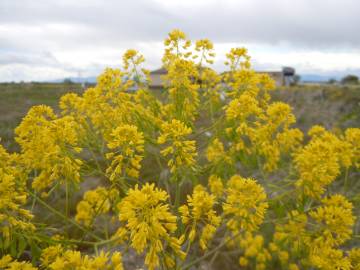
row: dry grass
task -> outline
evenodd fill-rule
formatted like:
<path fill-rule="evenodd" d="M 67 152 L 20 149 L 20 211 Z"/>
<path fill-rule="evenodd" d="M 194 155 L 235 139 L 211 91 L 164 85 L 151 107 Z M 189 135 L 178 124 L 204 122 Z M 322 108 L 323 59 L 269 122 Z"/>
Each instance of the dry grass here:
<path fill-rule="evenodd" d="M 323 125 L 329 129 L 337 128 L 356 127 L 360 127 L 360 86 L 354 87 L 350 87 L 319 85 L 312 85 L 310 86 L 299 86 L 288 88 L 284 88 L 273 92 L 273 96 L 274 100 L 283 101 L 288 103 L 293 107 L 297 120 L 297 126 L 304 131 L 307 131 L 312 125 L 317 124 Z M 25 115 L 31 106 L 42 104 L 49 105 L 58 111 L 58 102 L 60 97 L 64 94 L 70 92 L 82 92 L 80 84 L 25 83 L 21 84 L 5 83 L 0 85 L 0 132 L 1 144 L 10 150 L 19 150 L 14 140 L 14 129 Z M 162 90 L 155 90 L 158 96 Z"/>

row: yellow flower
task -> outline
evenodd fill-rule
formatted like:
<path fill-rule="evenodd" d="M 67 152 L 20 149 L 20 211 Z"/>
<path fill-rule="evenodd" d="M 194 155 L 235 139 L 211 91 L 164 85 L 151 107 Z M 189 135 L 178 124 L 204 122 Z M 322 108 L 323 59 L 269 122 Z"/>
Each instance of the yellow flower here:
<path fill-rule="evenodd" d="M 314 243 L 321 246 L 336 246 L 340 245 L 350 238 L 352 233 L 352 226 L 354 225 L 355 219 L 352 213 L 353 206 L 344 196 L 337 194 L 322 200 L 322 205 L 315 210 L 310 212 L 310 216 L 317 222 L 318 226 L 317 234 L 314 239 Z"/>
<path fill-rule="evenodd" d="M 118 204 L 119 214 L 119 221 L 125 222 L 125 226 L 130 234 L 131 246 L 139 253 L 143 252 L 146 248 L 145 264 L 151 269 L 155 268 L 160 264 L 159 257 L 160 253 L 163 252 L 167 244 L 179 257 L 184 257 L 185 254 L 180 250 L 180 241 L 172 235 L 177 230 L 176 217 L 169 210 L 169 205 L 167 204 L 168 196 L 166 192 L 156 188 L 154 184 L 146 183 L 140 190 L 137 184 L 134 189 L 130 189 L 126 197 Z"/>
<path fill-rule="evenodd" d="M 209 178 L 209 183 L 208 183 L 211 193 L 212 193 L 217 197 L 222 197 L 224 190 L 223 183 L 221 178 L 216 176 L 217 175 L 211 175 Z"/>
<path fill-rule="evenodd" d="M 347 128 L 345 132 L 345 141 L 351 144 L 351 157 L 353 166 L 355 166 L 358 168 L 360 168 L 360 128 Z"/>
<path fill-rule="evenodd" d="M 49 264 L 42 266 L 47 266 L 49 270 L 72 270 L 95 269 L 104 269 L 119 270 L 123 270 L 122 260 L 121 253 L 115 252 L 111 255 L 102 251 L 101 250 L 100 254 L 97 256 L 82 255 L 79 251 L 69 250 L 63 250 L 62 252 L 53 257 L 49 258 L 51 261 L 51 263 L 47 262 Z M 43 251 L 47 254 L 48 252 L 48 248 Z"/>
<path fill-rule="evenodd" d="M 55 261 L 58 256 L 61 256 L 64 251 L 64 250 L 61 245 L 56 245 L 54 246 L 50 246 L 42 250 L 41 256 L 40 260 L 42 265 L 46 267 L 49 267 L 50 264 Z"/>
<path fill-rule="evenodd" d="M 34 179 L 31 186 L 38 191 L 41 191 L 52 186 L 57 181 L 64 182 L 68 181 L 77 185 L 80 181 L 80 169 L 83 162 L 75 156 L 81 151 L 78 143 L 77 128 L 77 124 L 72 116 L 65 116 L 61 118 L 57 118 L 50 107 L 42 105 L 32 107 L 15 131 L 17 135 L 16 140 L 21 145 L 21 158 L 26 168 L 30 171 L 36 170 L 39 174 Z"/>
<path fill-rule="evenodd" d="M 131 64 L 137 65 L 141 64 L 145 60 L 142 55 L 139 54 L 139 52 L 133 49 L 129 49 L 124 53 L 123 57 L 124 67 L 126 69 L 128 69 Z"/>
<path fill-rule="evenodd" d="M 230 52 L 231 53 L 226 54 L 226 56 L 228 60 L 225 64 L 230 66 L 230 69 L 233 70 L 237 69 L 240 65 L 241 68 L 246 68 L 244 69 L 250 68 L 250 57 L 248 54 L 248 53 L 247 49 L 242 47 L 243 48 L 232 48 Z"/>
<path fill-rule="evenodd" d="M 164 109 L 164 113 L 167 117 L 170 116 L 179 120 L 187 124 L 191 123 L 195 118 L 199 104 L 199 92 L 198 94 L 199 85 L 194 78 L 199 78 L 198 70 L 193 62 L 185 59 L 176 58 L 168 67 L 168 73 L 165 77 L 165 86 L 168 90 L 169 94 L 169 103 Z"/>
<path fill-rule="evenodd" d="M 310 264 L 315 267 L 322 270 L 331 270 L 335 269 L 350 270 L 351 268 L 351 264 L 349 258 L 345 257 L 342 250 L 334 249 L 330 247 L 326 246 L 323 246 L 322 248 L 312 252 L 309 257 Z"/>
<path fill-rule="evenodd" d="M 210 68 L 202 68 L 199 72 L 200 87 L 203 92 L 204 97 L 208 98 L 209 105 L 207 109 L 211 110 L 210 111 L 210 114 L 213 114 L 216 109 L 216 108 L 221 106 L 221 76 L 214 70 Z"/>
<path fill-rule="evenodd" d="M 269 124 L 275 127 L 277 127 L 283 124 L 285 128 L 287 128 L 296 121 L 295 117 L 291 112 L 291 108 L 288 104 L 281 102 L 274 102 L 268 106 L 266 113 L 269 121 Z"/>
<path fill-rule="evenodd" d="M 293 264 L 289 264 L 289 270 L 299 270 L 299 267 L 297 265 L 292 263 Z"/>
<path fill-rule="evenodd" d="M 75 217 L 77 222 L 83 222 L 86 226 L 90 226 L 93 224 L 94 218 L 109 211 L 111 207 L 111 197 L 115 195 L 110 193 L 106 188 L 102 187 L 97 187 L 96 189 L 85 192 L 83 200 L 77 204 L 77 213 Z"/>
<path fill-rule="evenodd" d="M 36 270 L 39 268 L 32 266 L 32 264 L 28 262 L 20 262 L 16 260 L 14 260 L 10 255 L 6 255 L 1 258 L 0 259 L 0 269 L 7 270 Z"/>
<path fill-rule="evenodd" d="M 259 106 L 258 102 L 255 97 L 252 96 L 246 93 L 244 93 L 239 97 L 235 99 L 231 100 L 227 108 L 226 109 L 226 116 L 228 120 L 233 120 L 246 121 L 249 116 L 259 116 L 262 112 L 261 108 Z"/>
<path fill-rule="evenodd" d="M 18 164 L 18 156 L 7 153 L 5 149 L 0 144 L 0 220 L 0 235 L 2 239 L 2 247 L 5 249 L 9 248 L 10 242 L 14 238 L 13 233 L 19 230 L 21 234 L 28 230 L 35 230 L 35 226 L 30 221 L 33 217 L 32 213 L 24 207 L 27 203 L 28 195 L 25 190 L 26 186 L 26 179 L 24 173 L 23 174 L 21 164 Z"/>
<path fill-rule="evenodd" d="M 309 243 L 310 239 L 310 234 L 308 233 L 306 228 L 308 223 L 308 219 L 306 215 L 297 211 L 298 210 L 293 210 L 288 214 L 287 218 L 287 222 L 284 224 L 276 224 L 275 231 L 273 237 L 273 243 L 271 243 L 272 251 L 276 252 L 280 250 L 285 250 L 291 252 L 289 253 L 298 254 L 305 247 L 306 243 Z"/>
<path fill-rule="evenodd" d="M 112 160 L 110 167 L 106 171 L 110 176 L 110 180 L 114 182 L 117 178 L 121 178 L 120 179 L 126 175 L 136 178 L 139 176 L 139 171 L 141 167 L 141 162 L 143 158 L 144 146 L 144 142 L 143 133 L 138 131 L 137 127 L 133 125 L 129 125 L 125 124 L 116 128 L 112 131 L 110 141 L 109 139 L 108 145 L 109 149 L 113 150 L 115 152 L 111 152 L 106 155 L 107 158 Z"/>
<path fill-rule="evenodd" d="M 229 155 L 225 152 L 223 143 L 217 138 L 215 138 L 209 145 L 206 152 L 206 156 L 208 160 L 208 161 L 212 162 L 215 166 L 219 166 L 227 164 L 233 164 L 233 161 Z"/>
<path fill-rule="evenodd" d="M 325 187 L 333 182 L 339 174 L 340 172 L 339 156 L 336 151 L 333 140 L 326 140 L 321 137 L 314 137 L 304 148 L 294 155 L 294 160 L 295 166 L 299 174 L 299 178 L 296 183 L 297 187 L 301 188 L 304 194 L 313 198 L 318 198 L 325 192 Z"/>
<path fill-rule="evenodd" d="M 268 204 L 266 201 L 266 195 L 262 186 L 256 183 L 256 181 L 250 178 L 243 178 L 238 175 L 234 175 L 228 182 L 226 193 L 227 194 L 226 201 L 223 205 L 224 214 L 230 219 L 227 223 L 228 227 L 235 235 L 243 230 L 250 231 L 256 230 L 263 221 L 266 210 L 268 208 Z"/>
<path fill-rule="evenodd" d="M 264 246 L 264 238 L 260 235 L 254 235 L 247 231 L 244 235 L 237 237 L 239 240 L 239 245 L 243 253 L 239 260 L 239 264 L 242 266 L 246 266 L 251 262 L 255 262 L 252 269 L 265 269 L 266 263 L 268 261 L 271 259 L 271 256 L 267 249 Z"/>
<path fill-rule="evenodd" d="M 162 60 L 165 65 L 167 65 L 177 58 L 188 58 L 191 54 L 191 52 L 186 50 L 191 46 L 191 41 L 187 39 L 186 34 L 180 30 L 178 29 L 174 29 L 174 30 L 170 32 L 164 42 L 165 48 L 165 52 Z"/>
<path fill-rule="evenodd" d="M 354 248 L 350 250 L 349 254 L 349 258 L 351 262 L 352 269 L 357 270 L 359 270 L 360 268 L 360 248 Z"/>
<path fill-rule="evenodd" d="M 193 59 L 198 58 L 200 58 L 199 66 L 202 66 L 203 61 L 204 61 L 209 64 L 213 64 L 213 58 L 215 55 L 214 51 L 213 53 L 213 48 L 214 48 L 213 44 L 210 40 L 206 39 L 204 39 L 196 41 L 195 46 L 195 50 L 201 54 L 199 55 L 193 56 Z"/>
<path fill-rule="evenodd" d="M 125 71 L 125 75 L 129 78 L 128 79 L 132 81 L 138 85 L 143 86 L 144 82 L 150 79 L 148 77 L 149 73 L 147 70 L 140 68 L 140 66 L 145 60 L 144 56 L 137 51 L 133 49 L 128 49 L 123 56 L 123 63 Z"/>
<path fill-rule="evenodd" d="M 240 257 L 239 260 L 240 267 L 241 266 L 247 266 L 249 263 L 248 259 L 244 257 Z"/>
<path fill-rule="evenodd" d="M 191 140 L 186 140 L 187 135 L 191 134 L 192 130 L 179 120 L 174 119 L 170 122 L 166 122 L 162 124 L 161 128 L 162 132 L 156 141 L 160 144 L 170 143 L 170 145 L 161 151 L 161 154 L 166 157 L 166 156 L 170 156 L 168 164 L 172 173 L 174 173 L 181 168 L 187 168 L 193 171 L 196 163 L 195 158 L 197 154 L 196 152 L 195 141 Z"/>
<path fill-rule="evenodd" d="M 276 136 L 276 140 L 278 141 L 280 147 L 283 152 L 291 152 L 296 150 L 300 148 L 301 147 L 301 143 L 303 140 L 303 134 L 300 129 L 294 128 L 290 129 L 286 129 L 282 132 L 277 134 Z"/>
<path fill-rule="evenodd" d="M 194 188 L 192 196 L 188 195 L 187 200 L 187 205 L 184 205 L 179 208 L 179 212 L 181 213 L 182 222 L 190 228 L 191 228 L 191 233 L 194 234 L 199 233 L 200 237 L 199 240 L 200 246 L 203 250 L 207 249 L 212 238 L 218 226 L 220 225 L 221 219 L 216 213 L 214 209 L 215 201 L 215 196 L 210 194 L 206 192 L 205 188 L 199 185 Z M 193 240 L 193 236 L 189 238 L 190 242 L 194 241 Z"/>
<path fill-rule="evenodd" d="M 252 74 L 248 74 L 248 84 L 252 87 L 232 84 L 234 89 L 230 94 L 235 96 L 225 108 L 226 117 L 229 123 L 233 128 L 229 128 L 229 134 L 233 143 L 229 150 L 236 156 L 238 152 L 252 155 L 264 157 L 265 161 L 262 165 L 265 170 L 270 171 L 276 170 L 282 154 L 285 154 L 298 149 L 302 140 L 302 134 L 300 130 L 296 129 L 289 129 L 289 126 L 295 122 L 295 116 L 292 114 L 290 106 L 281 102 L 275 102 L 269 105 L 267 100 L 259 98 L 260 89 L 258 86 L 258 78 Z M 236 88 L 242 90 L 237 92 Z M 245 79 L 238 79 L 243 82 Z"/>
<path fill-rule="evenodd" d="M 129 87 L 133 85 L 133 82 L 130 80 L 125 83 L 123 80 L 124 78 L 125 73 L 123 72 L 119 69 L 106 68 L 104 72 L 99 76 L 97 78 L 97 88 L 106 93 L 107 91 L 111 95 L 119 91 L 123 91 L 122 92 L 126 91 Z"/>

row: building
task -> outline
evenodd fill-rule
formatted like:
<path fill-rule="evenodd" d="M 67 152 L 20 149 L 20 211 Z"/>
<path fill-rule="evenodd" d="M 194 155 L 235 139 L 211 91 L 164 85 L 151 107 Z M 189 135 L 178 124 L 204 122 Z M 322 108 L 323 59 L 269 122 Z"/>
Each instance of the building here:
<path fill-rule="evenodd" d="M 160 68 L 156 70 L 150 72 L 150 77 L 151 81 L 150 86 L 152 88 L 163 88 L 164 83 L 163 82 L 162 76 L 163 76 L 167 74 L 167 70 L 164 68 Z"/>
<path fill-rule="evenodd" d="M 290 67 L 285 67 L 280 71 L 257 71 L 257 73 L 264 73 L 269 75 L 275 82 L 276 86 L 280 87 L 281 86 L 288 86 L 295 82 L 295 69 Z M 168 71 L 164 68 L 160 68 L 150 72 L 151 85 L 150 83 L 150 88 L 162 88 L 164 84 L 163 81 L 162 76 L 166 75 Z"/>

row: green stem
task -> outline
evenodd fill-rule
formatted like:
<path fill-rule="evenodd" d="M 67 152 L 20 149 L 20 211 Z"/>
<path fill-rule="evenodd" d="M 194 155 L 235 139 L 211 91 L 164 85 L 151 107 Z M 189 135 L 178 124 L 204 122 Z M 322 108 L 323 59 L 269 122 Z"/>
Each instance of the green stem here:
<path fill-rule="evenodd" d="M 176 179 L 176 185 L 175 198 L 174 205 L 177 212 L 180 204 L 180 184 L 179 179 Z"/>
<path fill-rule="evenodd" d="M 240 232 L 239 232 L 232 237 L 227 240 L 224 239 L 224 241 L 222 243 L 212 250 L 208 252 L 201 257 L 191 262 L 183 267 L 182 266 L 182 270 L 185 270 L 191 268 L 192 266 L 197 264 L 207 258 L 213 254 L 217 252 L 222 248 L 229 242 L 231 241 L 239 235 L 242 233 Z"/>
<path fill-rule="evenodd" d="M 62 218 L 68 222 L 75 226 L 79 229 L 84 232 L 86 232 L 90 235 L 95 239 L 100 241 L 104 241 L 104 240 L 92 232 L 81 226 L 81 225 L 74 221 L 69 218 L 60 212 L 53 208 L 44 201 L 35 195 L 34 193 L 27 189 L 27 193 L 34 198 L 42 205 L 49 210 L 58 216 Z"/>
<path fill-rule="evenodd" d="M 65 194 L 66 198 L 65 213 L 66 217 L 69 218 L 69 184 L 67 180 L 66 179 L 65 188 Z"/>
<path fill-rule="evenodd" d="M 344 193 L 346 193 L 348 188 L 348 182 L 349 168 L 347 167 L 345 172 L 344 187 Z"/>

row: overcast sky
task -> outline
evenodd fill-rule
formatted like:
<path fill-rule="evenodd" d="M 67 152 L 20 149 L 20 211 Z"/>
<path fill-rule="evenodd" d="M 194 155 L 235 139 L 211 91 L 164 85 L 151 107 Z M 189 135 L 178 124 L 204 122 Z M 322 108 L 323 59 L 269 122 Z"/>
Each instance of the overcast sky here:
<path fill-rule="evenodd" d="M 0 81 L 12 81 L 49 80 L 73 76 L 95 76 L 106 66 L 120 66 L 122 53 L 128 48 L 133 48 L 142 52 L 147 60 L 146 67 L 152 69 L 159 67 L 163 48 L 162 41 L 168 32 L 175 28 L 183 30 L 192 39 L 209 38 L 214 42 L 217 54 L 215 68 L 222 71 L 225 54 L 232 46 L 247 46 L 256 70 L 279 69 L 283 66 L 292 66 L 301 74 L 323 74 L 327 75 L 352 73 L 360 75 L 360 0 L 192 0 L 30 0 L 0 0 Z"/>

